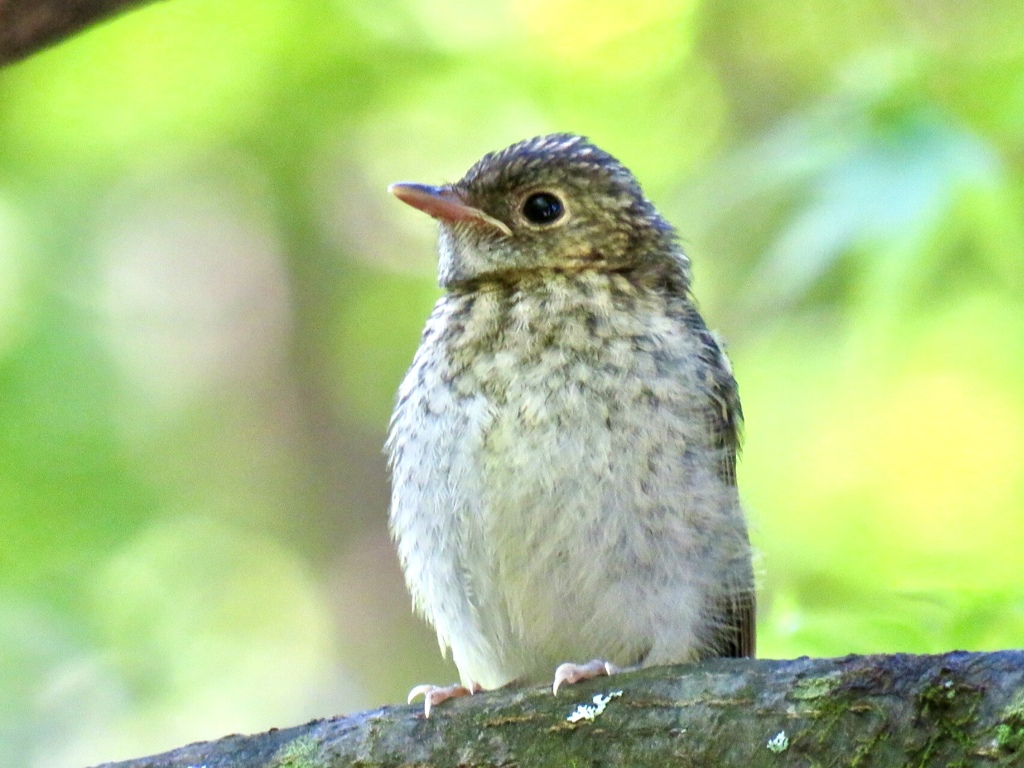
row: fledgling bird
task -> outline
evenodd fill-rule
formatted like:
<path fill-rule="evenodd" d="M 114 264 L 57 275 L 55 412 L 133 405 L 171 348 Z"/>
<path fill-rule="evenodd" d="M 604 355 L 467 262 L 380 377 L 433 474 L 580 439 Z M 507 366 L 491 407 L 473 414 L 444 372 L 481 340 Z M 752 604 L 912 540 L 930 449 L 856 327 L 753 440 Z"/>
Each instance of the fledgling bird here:
<path fill-rule="evenodd" d="M 578 135 L 554 134 L 526 140 L 482 157 L 459 182 L 440 187 L 400 182 L 389 187 L 393 195 L 439 220 L 439 299 L 425 327 L 419 349 L 399 391 L 387 444 L 392 477 L 390 525 L 415 607 L 435 627 L 442 652 L 449 648 L 460 673 L 461 685 L 415 687 L 409 696 L 425 695 L 425 711 L 447 698 L 513 683 L 555 679 L 553 687 L 629 667 L 692 661 L 715 656 L 754 656 L 755 599 L 749 542 L 734 475 L 742 411 L 730 364 L 690 297 L 690 266 L 671 227 L 658 213 L 626 166 Z"/>

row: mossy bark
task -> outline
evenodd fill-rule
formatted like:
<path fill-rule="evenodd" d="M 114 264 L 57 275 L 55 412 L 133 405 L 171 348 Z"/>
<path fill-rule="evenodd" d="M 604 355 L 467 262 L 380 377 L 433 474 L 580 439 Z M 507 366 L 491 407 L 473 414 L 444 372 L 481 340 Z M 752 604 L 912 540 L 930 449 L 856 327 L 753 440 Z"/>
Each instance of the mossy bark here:
<path fill-rule="evenodd" d="M 205 765 L 209 768 L 320 768 L 394 766 L 629 766 L 637 768 L 648 766 L 864 766 L 1024 766 L 1024 650 L 987 653 L 958 652 L 934 656 L 888 655 L 782 661 L 760 660 L 716 660 L 693 665 L 647 669 L 573 686 L 555 697 L 545 688 L 495 691 L 445 703 L 426 720 L 418 707 L 392 707 L 251 736 L 232 736 L 213 742 L 194 744 L 162 755 L 105 766 L 109 768 L 182 768 Z M 618 691 L 592 719 L 568 720 L 579 705 Z"/>

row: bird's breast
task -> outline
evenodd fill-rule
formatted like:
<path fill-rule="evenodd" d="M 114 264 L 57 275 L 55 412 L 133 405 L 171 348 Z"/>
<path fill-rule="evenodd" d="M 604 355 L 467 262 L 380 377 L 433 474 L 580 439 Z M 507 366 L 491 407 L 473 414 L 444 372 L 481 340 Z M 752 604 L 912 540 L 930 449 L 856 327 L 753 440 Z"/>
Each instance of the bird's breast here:
<path fill-rule="evenodd" d="M 694 496 L 713 474 L 708 452 L 707 399 L 700 393 L 699 374 L 691 369 L 695 343 L 664 298 L 613 285 L 610 278 L 548 286 L 542 292 L 497 291 L 445 297 L 438 303 L 400 395 L 391 435 L 395 490 L 392 518 L 409 579 L 441 632 L 458 632 L 456 615 L 470 616 L 481 643 L 520 637 L 519 651 L 537 644 L 557 656 L 566 620 L 586 623 L 605 647 L 614 647 L 619 636 L 603 637 L 601 626 L 617 626 L 610 612 L 620 611 L 669 580 L 686 583 L 673 564 L 702 545 L 692 537 L 691 511 L 701 505 Z"/>
<path fill-rule="evenodd" d="M 630 445 L 656 450 L 652 443 L 668 443 L 681 452 L 688 440 L 700 442 L 704 428 L 701 415 L 708 406 L 700 371 L 696 370 L 698 344 L 669 298 L 637 288 L 620 275 L 586 273 L 550 279 L 532 289 L 508 287 L 447 296 L 439 301 L 425 331 L 423 342 L 400 394 L 399 412 L 409 421 L 435 422 L 430 433 L 439 450 L 458 454 L 466 472 L 486 473 L 493 488 L 503 488 L 506 480 L 548 492 L 558 478 L 563 486 L 573 486 L 572 477 L 605 471 L 609 455 Z M 403 405 L 411 398 L 409 414 Z"/>

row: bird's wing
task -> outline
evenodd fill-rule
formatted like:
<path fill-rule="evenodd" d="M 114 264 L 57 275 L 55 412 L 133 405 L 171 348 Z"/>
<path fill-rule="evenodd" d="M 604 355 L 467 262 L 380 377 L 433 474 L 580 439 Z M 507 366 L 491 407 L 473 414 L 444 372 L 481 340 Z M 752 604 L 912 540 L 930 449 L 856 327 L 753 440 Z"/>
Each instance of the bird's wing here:
<path fill-rule="evenodd" d="M 713 656 L 735 658 L 754 658 L 756 648 L 756 600 L 753 588 L 742 590 L 721 601 L 716 623 L 718 630 L 714 639 L 710 644 Z"/>
<path fill-rule="evenodd" d="M 727 485 L 736 487 L 736 459 L 740 446 L 743 418 L 737 385 L 728 359 L 719 340 L 701 323 L 701 327 L 696 329 L 701 345 L 701 354 L 706 378 L 705 385 L 714 407 L 709 412 L 710 430 L 715 439 L 715 446 L 720 453 L 720 475 Z"/>
<path fill-rule="evenodd" d="M 700 342 L 700 355 L 704 365 L 706 390 L 711 397 L 713 406 L 708 413 L 709 427 L 715 440 L 714 446 L 720 452 L 719 473 L 724 483 L 732 487 L 736 486 L 736 458 L 739 450 L 743 418 L 737 385 L 732 373 L 731 366 L 719 340 L 705 325 L 694 307 L 686 322 L 696 334 Z M 756 645 L 756 601 L 752 568 L 745 556 L 743 566 L 737 566 L 743 576 L 717 608 L 716 625 L 720 629 L 710 645 L 715 655 L 729 657 L 754 657 Z"/>

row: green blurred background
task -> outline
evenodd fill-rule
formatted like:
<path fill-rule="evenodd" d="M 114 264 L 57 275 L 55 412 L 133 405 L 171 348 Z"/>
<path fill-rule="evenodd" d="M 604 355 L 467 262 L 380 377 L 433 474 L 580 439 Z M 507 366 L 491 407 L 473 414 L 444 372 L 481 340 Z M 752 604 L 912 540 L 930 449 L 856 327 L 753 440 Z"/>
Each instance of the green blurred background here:
<path fill-rule="evenodd" d="M 704 314 L 729 342 L 748 419 L 740 479 L 760 555 L 759 653 L 766 657 L 1021 647 L 1024 635 L 1024 8 L 1019 1 L 886 0 L 767 2 L 373 0 L 175 0 L 142 8 L 0 73 L 0 765 L 72 766 L 134 756 L 233 731 L 253 731 L 402 700 L 412 684 L 454 680 L 429 630 L 413 617 L 386 531 L 387 481 L 381 448 L 392 399 L 436 294 L 432 222 L 386 195 L 389 181 L 454 181 L 484 152 L 547 130 L 583 132 L 630 166 L 687 243 Z"/>

